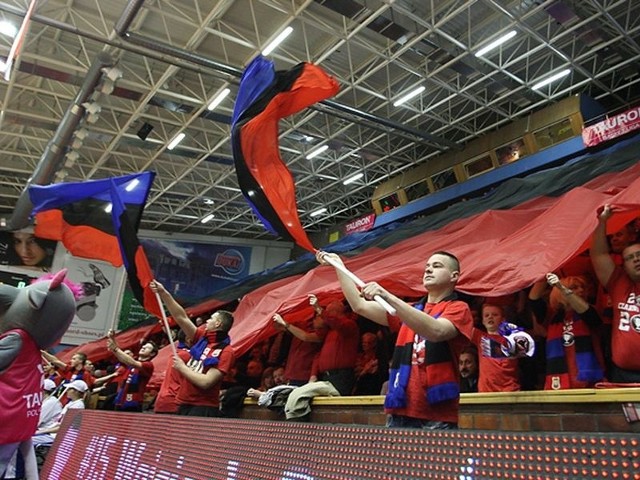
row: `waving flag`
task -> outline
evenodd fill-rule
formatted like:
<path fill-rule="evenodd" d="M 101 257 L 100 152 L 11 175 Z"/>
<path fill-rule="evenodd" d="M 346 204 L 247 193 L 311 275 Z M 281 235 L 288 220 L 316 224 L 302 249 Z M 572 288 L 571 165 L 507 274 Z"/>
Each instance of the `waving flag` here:
<path fill-rule="evenodd" d="M 294 179 L 280 155 L 278 141 L 278 123 L 280 119 L 293 114 L 317 102 L 335 95 L 339 88 L 338 82 L 317 66 L 304 62 L 287 71 L 275 71 L 273 63 L 260 55 L 248 65 L 242 77 L 232 119 L 232 146 L 239 186 L 254 211 L 269 231 L 291 241 L 310 251 L 315 250 L 301 224 L 297 210 Z"/>
<path fill-rule="evenodd" d="M 137 237 L 137 232 L 142 214 L 155 173 L 151 172 L 77 183 L 63 183 L 45 186 L 29 186 L 29 193 L 36 216 L 35 234 L 39 237 L 61 241 L 71 254 L 79 257 L 106 261 L 117 267 L 124 265 L 126 270 L 130 285 L 136 298 L 148 312 L 159 317 L 161 313 L 155 296 L 148 287 L 153 277 L 147 258 Z"/>

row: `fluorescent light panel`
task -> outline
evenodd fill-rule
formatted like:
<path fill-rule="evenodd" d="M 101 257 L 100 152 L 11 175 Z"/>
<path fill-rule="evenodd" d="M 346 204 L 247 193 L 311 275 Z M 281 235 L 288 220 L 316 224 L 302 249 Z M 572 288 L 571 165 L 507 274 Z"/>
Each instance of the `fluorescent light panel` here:
<path fill-rule="evenodd" d="M 570 74 L 571 70 L 569 69 L 565 69 L 535 84 L 531 87 L 534 91 L 542 88 L 557 80 L 558 80 Z"/>
<path fill-rule="evenodd" d="M 111 213 L 113 208 L 113 207 L 112 203 L 109 203 L 104 209 L 105 212 L 107 213 Z"/>
<path fill-rule="evenodd" d="M 130 192 L 135 189 L 140 182 L 137 178 L 129 182 L 125 188 L 126 191 Z"/>
<path fill-rule="evenodd" d="M 311 217 L 315 217 L 324 214 L 326 211 L 327 213 L 327 208 L 323 207 L 309 214 Z"/>
<path fill-rule="evenodd" d="M 13 24 L 7 21 L 0 21 L 0 34 L 13 38 L 16 36 L 18 31 L 17 27 Z"/>
<path fill-rule="evenodd" d="M 421 86 L 403 96 L 394 102 L 393 105 L 395 107 L 399 106 L 403 104 L 417 96 L 423 92 L 426 88 L 425 86 Z"/>
<path fill-rule="evenodd" d="M 360 172 L 348 178 L 343 181 L 343 185 L 347 185 L 355 182 L 360 179 L 364 176 L 364 172 Z"/>
<path fill-rule="evenodd" d="M 504 35 L 495 40 L 479 50 L 475 54 L 476 57 L 480 57 L 495 49 L 512 38 L 517 34 L 517 30 L 511 30 Z"/>
<path fill-rule="evenodd" d="M 216 96 L 210 103 L 207 108 L 210 111 L 214 110 L 228 95 L 230 93 L 230 89 L 229 88 L 225 88 L 219 92 Z"/>
<path fill-rule="evenodd" d="M 326 144 L 309 153 L 306 157 L 306 159 L 310 159 L 309 160 L 319 155 L 328 149 L 330 147 Z"/>
<path fill-rule="evenodd" d="M 167 150 L 173 150 L 185 137 L 185 133 L 181 132 L 174 137 L 167 146 Z"/>
<path fill-rule="evenodd" d="M 293 29 L 291 26 L 287 26 L 272 42 L 270 42 L 265 49 L 261 52 L 263 56 L 267 56 L 276 48 L 292 33 Z"/>
<path fill-rule="evenodd" d="M 202 224 L 206 224 L 207 223 L 213 219 L 215 215 L 212 213 L 209 214 L 203 218 L 202 218 L 201 222 Z"/>

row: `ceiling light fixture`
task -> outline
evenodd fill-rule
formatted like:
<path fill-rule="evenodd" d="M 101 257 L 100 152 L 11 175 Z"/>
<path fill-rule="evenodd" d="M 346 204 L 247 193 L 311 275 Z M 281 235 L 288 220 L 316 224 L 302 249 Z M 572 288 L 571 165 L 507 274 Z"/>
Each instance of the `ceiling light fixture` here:
<path fill-rule="evenodd" d="M 85 102 L 80 105 L 84 108 L 87 115 L 85 120 L 89 123 L 96 123 L 102 108 L 101 105 L 94 101 L 92 102 Z"/>
<path fill-rule="evenodd" d="M 113 209 L 113 205 L 114 204 L 110 203 L 104 208 L 104 211 L 107 213 L 111 213 Z"/>
<path fill-rule="evenodd" d="M 209 104 L 207 107 L 208 110 L 211 111 L 215 109 L 228 95 L 230 93 L 230 89 L 228 88 L 224 88 L 219 92 Z"/>
<path fill-rule="evenodd" d="M 114 82 L 118 80 L 123 77 L 123 71 L 115 67 L 105 67 L 101 69 L 101 70 L 106 77 L 110 80 Z"/>
<path fill-rule="evenodd" d="M 126 191 L 130 192 L 134 190 L 140 182 L 139 179 L 136 178 L 129 182 L 125 188 Z"/>
<path fill-rule="evenodd" d="M 396 107 L 401 105 L 421 94 L 426 88 L 425 86 L 421 86 L 401 97 L 393 103 L 393 106 Z"/>
<path fill-rule="evenodd" d="M 305 158 L 309 160 L 314 158 L 327 150 L 330 147 L 326 144 L 309 153 Z"/>
<path fill-rule="evenodd" d="M 476 57 L 480 57 L 495 49 L 506 42 L 512 38 L 517 34 L 517 30 L 511 30 L 497 39 L 487 45 L 476 52 L 475 55 Z"/>
<path fill-rule="evenodd" d="M 267 45 L 262 52 L 261 52 L 263 56 L 267 56 L 276 48 L 292 33 L 293 29 L 291 26 L 288 26 L 271 42 Z"/>
<path fill-rule="evenodd" d="M 0 34 L 13 38 L 17 35 L 18 30 L 16 26 L 12 23 L 7 21 L 0 21 Z"/>
<path fill-rule="evenodd" d="M 312 217 L 315 217 L 323 214 L 328 211 L 326 207 L 323 207 L 310 213 L 309 215 Z"/>
<path fill-rule="evenodd" d="M 559 79 L 563 78 L 571 73 L 571 69 L 565 69 L 535 84 L 531 87 L 534 91 L 542 88 Z"/>
<path fill-rule="evenodd" d="M 215 215 L 213 213 L 209 213 L 211 214 L 206 215 L 201 221 L 202 224 L 206 224 L 207 223 L 213 219 Z"/>
<path fill-rule="evenodd" d="M 186 135 L 184 132 L 180 132 L 171 140 L 167 146 L 167 150 L 172 150 L 184 139 Z"/>
<path fill-rule="evenodd" d="M 348 178 L 343 181 L 343 185 L 348 185 L 355 182 L 360 179 L 364 176 L 364 172 L 360 172 Z"/>
<path fill-rule="evenodd" d="M 69 168 L 73 167 L 76 162 L 79 158 L 80 156 L 78 152 L 76 151 L 71 151 L 66 154 L 65 159 L 64 166 L 65 168 Z"/>

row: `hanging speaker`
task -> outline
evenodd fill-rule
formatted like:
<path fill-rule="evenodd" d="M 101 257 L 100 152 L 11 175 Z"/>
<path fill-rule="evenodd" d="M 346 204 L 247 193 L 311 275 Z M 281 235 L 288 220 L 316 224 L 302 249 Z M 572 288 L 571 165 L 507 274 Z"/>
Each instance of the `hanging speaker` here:
<path fill-rule="evenodd" d="M 142 140 L 146 140 L 146 139 L 152 130 L 153 130 L 154 126 L 146 122 L 145 122 L 139 130 L 138 129 L 137 136 Z"/>

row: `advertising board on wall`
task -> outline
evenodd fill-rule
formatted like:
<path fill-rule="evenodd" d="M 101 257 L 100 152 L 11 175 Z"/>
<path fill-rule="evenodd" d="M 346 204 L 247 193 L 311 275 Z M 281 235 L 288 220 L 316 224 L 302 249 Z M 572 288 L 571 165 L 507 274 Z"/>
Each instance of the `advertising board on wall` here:
<path fill-rule="evenodd" d="M 140 239 L 155 277 L 167 288 L 182 305 L 191 305 L 209 296 L 215 291 L 225 287 L 247 275 L 249 270 L 252 248 L 247 246 L 240 246 L 199 243 L 190 241 L 157 239 Z"/>

